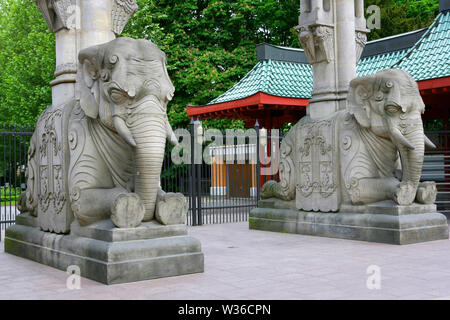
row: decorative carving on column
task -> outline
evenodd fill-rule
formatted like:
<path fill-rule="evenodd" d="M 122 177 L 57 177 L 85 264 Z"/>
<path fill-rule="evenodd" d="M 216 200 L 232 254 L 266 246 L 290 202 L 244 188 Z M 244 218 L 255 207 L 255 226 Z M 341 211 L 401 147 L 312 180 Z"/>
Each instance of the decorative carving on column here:
<path fill-rule="evenodd" d="M 73 107 L 73 102 L 59 106 L 47 108 L 41 116 L 37 124 L 37 128 L 33 136 L 32 141 L 37 141 L 37 145 L 33 147 L 30 157 L 32 159 L 31 155 L 35 156 L 32 169 L 29 173 L 28 180 L 37 179 L 37 184 L 31 181 L 33 187 L 38 186 L 27 191 L 27 199 L 29 193 L 34 202 L 37 200 L 36 204 L 31 203 L 26 206 L 37 207 L 37 214 L 39 226 L 42 230 L 57 233 L 65 233 L 69 232 L 73 217 L 68 200 L 68 193 L 67 178 L 65 174 L 67 171 L 67 135 L 66 131 L 68 119 Z"/>
<path fill-rule="evenodd" d="M 300 125 L 296 127 L 297 146 L 298 168 L 296 196 L 297 209 L 308 211 L 322 211 L 324 212 L 337 211 L 339 208 L 340 197 L 338 187 L 338 167 L 336 161 L 336 144 L 334 119 L 315 122 L 306 117 L 299 121 Z"/>
<path fill-rule="evenodd" d="M 112 13 L 112 30 L 116 35 L 120 35 L 128 21 L 134 13 L 136 13 L 138 9 L 138 4 L 137 6 L 136 0 L 114 0 L 111 15 Z"/>
<path fill-rule="evenodd" d="M 312 64 L 323 62 L 330 63 L 334 58 L 334 49 L 333 44 L 334 28 L 328 26 L 320 25 L 314 26 L 305 26 L 297 28 L 300 30 L 299 37 L 301 43 L 304 48 L 309 62 Z"/>
<path fill-rule="evenodd" d="M 64 28 L 69 29 L 68 24 L 69 19 L 71 15 L 71 11 L 69 7 L 76 5 L 76 0 L 34 0 L 39 9 L 42 13 L 45 20 L 51 32 L 55 33 L 60 30 Z"/>
<path fill-rule="evenodd" d="M 366 45 L 367 41 L 367 32 L 357 31 L 356 32 L 356 63 L 358 63 L 358 62 L 361 57 L 363 51 Z"/>
<path fill-rule="evenodd" d="M 54 76 L 57 77 L 61 75 L 71 73 L 76 74 L 77 72 L 77 65 L 73 63 L 66 63 L 64 64 L 58 65 L 55 70 Z"/>

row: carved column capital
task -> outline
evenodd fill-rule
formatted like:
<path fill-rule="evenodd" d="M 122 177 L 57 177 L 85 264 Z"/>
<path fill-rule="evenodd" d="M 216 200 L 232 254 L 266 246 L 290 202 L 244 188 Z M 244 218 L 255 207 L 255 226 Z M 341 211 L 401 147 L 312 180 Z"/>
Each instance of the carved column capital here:
<path fill-rule="evenodd" d="M 76 0 L 34 0 L 42 14 L 51 32 L 55 33 L 63 29 L 74 29 L 76 28 L 75 24 L 77 20 L 76 14 L 82 14 L 80 10 L 77 9 L 76 4 L 77 6 Z M 125 26 L 133 14 L 137 13 L 138 7 L 136 0 L 109 0 L 112 2 L 111 7 L 111 22 L 112 20 L 111 31 L 117 36 L 121 34 Z"/>
<path fill-rule="evenodd" d="M 309 62 L 313 64 L 324 62 L 330 63 L 334 58 L 334 28 L 330 26 L 324 25 L 315 25 L 311 26 L 300 26 L 296 28 L 299 30 L 299 39 L 304 49 Z"/>
<path fill-rule="evenodd" d="M 34 1 L 43 15 L 44 18 L 51 32 L 55 33 L 64 28 L 70 29 L 69 25 L 71 16 L 77 12 L 75 8 L 76 4 L 76 0 L 34 0 Z"/>
<path fill-rule="evenodd" d="M 138 6 L 136 0 L 113 0 L 112 10 L 111 14 L 112 20 L 112 31 L 117 35 L 121 34 L 125 26 L 129 20 L 138 10 Z"/>
<path fill-rule="evenodd" d="M 360 60 L 362 53 L 366 45 L 367 41 L 367 32 L 365 31 L 358 31 L 357 29 L 355 38 L 356 40 L 356 64 Z"/>

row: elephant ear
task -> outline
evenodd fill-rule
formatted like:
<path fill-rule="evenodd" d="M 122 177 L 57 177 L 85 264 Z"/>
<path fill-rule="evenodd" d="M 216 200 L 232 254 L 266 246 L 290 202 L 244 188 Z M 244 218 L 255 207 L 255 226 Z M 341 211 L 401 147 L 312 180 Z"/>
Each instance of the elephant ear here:
<path fill-rule="evenodd" d="M 96 119 L 99 114 L 100 93 L 99 88 L 99 68 L 100 70 L 99 62 L 103 59 L 99 56 L 101 51 L 99 46 L 93 46 L 79 52 L 79 63 L 77 75 L 77 97 L 80 102 L 80 106 L 87 116 Z"/>
<path fill-rule="evenodd" d="M 350 86 L 349 92 L 347 100 L 347 107 L 350 114 L 354 115 L 356 119 L 361 126 L 366 128 L 370 128 L 371 124 L 370 119 L 370 107 L 368 104 L 369 99 L 373 94 L 373 90 L 372 85 L 373 79 L 370 77 L 366 77 L 364 78 L 358 78 L 351 81 Z"/>
<path fill-rule="evenodd" d="M 422 114 L 425 110 L 425 105 L 420 94 L 417 82 L 412 78 L 410 74 L 403 70 L 390 69 L 380 72 L 383 76 L 384 85 L 388 92 L 386 103 L 386 105 L 393 105 L 401 107 L 403 112 L 420 111 Z"/>

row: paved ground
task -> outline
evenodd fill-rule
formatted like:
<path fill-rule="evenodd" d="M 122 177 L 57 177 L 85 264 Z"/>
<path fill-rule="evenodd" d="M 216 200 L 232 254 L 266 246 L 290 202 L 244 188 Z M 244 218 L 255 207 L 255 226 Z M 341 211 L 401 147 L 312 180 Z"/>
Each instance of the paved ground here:
<path fill-rule="evenodd" d="M 13 256 L 0 252 L 0 299 L 7 299 L 278 299 L 450 299 L 450 240 L 404 246 L 400 246 L 256 231 L 249 231 L 247 223 L 238 223 L 190 228 L 190 233 L 202 241 L 205 258 L 205 273 L 122 285 L 107 286 L 82 278 L 81 290 L 69 290 L 66 286 L 67 273 Z M 368 290 L 367 285 L 368 276 L 367 269 L 371 266 L 378 266 L 381 273 L 381 289 Z"/>

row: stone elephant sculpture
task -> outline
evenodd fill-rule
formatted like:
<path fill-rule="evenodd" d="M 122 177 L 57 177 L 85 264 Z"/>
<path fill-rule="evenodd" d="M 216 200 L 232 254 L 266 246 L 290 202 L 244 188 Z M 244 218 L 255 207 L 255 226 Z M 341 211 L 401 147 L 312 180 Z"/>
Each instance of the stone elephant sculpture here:
<path fill-rule="evenodd" d="M 117 227 L 136 227 L 143 221 L 152 221 L 158 208 L 157 202 L 161 199 L 161 210 L 167 210 L 167 199 L 177 198 L 169 208 L 172 210 L 169 222 L 164 220 L 164 213 L 157 214 L 158 219 L 162 224 L 184 223 L 186 211 L 186 201 L 183 195 L 167 195 L 160 190 L 160 178 L 167 140 L 174 145 L 179 143 L 169 123 L 166 110 L 168 102 L 173 98 L 175 89 L 167 73 L 165 53 L 150 41 L 123 37 L 104 44 L 91 47 L 80 51 L 77 76 L 76 96 L 69 116 L 66 135 L 68 140 L 67 173 L 68 195 L 71 209 L 76 219 L 82 227 L 110 217 Z M 30 184 L 29 199 L 39 198 L 37 187 L 33 189 L 32 185 L 35 181 Z M 34 172 L 33 166 L 39 166 L 34 157 L 30 162 L 31 172 Z M 29 212 L 36 212 L 31 199 L 27 208 Z M 180 213 L 178 219 L 173 218 L 173 211 Z"/>
<path fill-rule="evenodd" d="M 394 200 L 398 205 L 407 206 L 416 201 L 423 204 L 431 204 L 435 202 L 437 190 L 434 182 L 420 182 L 423 163 L 425 146 L 435 148 L 434 144 L 425 136 L 421 115 L 426 110 L 416 83 L 409 74 L 401 70 L 390 69 L 382 71 L 374 75 L 355 79 L 351 82 L 347 103 L 347 110 L 339 111 L 329 119 L 312 121 L 308 116 L 302 119 L 284 138 L 280 150 L 280 183 L 270 182 L 262 187 L 262 198 L 274 197 L 287 201 L 296 200 L 296 208 L 308 211 L 337 211 L 344 205 L 364 205 L 386 200 Z"/>

